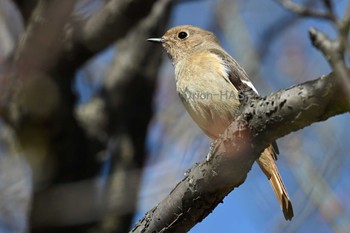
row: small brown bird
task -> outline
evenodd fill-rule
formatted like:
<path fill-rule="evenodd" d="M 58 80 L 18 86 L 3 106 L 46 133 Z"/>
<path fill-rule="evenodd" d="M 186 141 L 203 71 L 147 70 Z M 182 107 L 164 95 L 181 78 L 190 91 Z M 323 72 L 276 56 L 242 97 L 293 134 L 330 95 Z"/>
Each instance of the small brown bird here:
<path fill-rule="evenodd" d="M 217 139 L 239 114 L 239 109 L 240 101 L 238 96 L 239 92 L 250 88 L 257 92 L 244 70 L 221 46 L 218 40 L 214 34 L 208 31 L 192 26 L 187 25 L 175 27 L 169 30 L 160 38 L 151 38 L 147 41 L 162 43 L 175 68 L 176 89 L 186 109 L 196 123 L 204 132 L 208 136 L 213 140 Z M 274 144 L 265 149 L 257 161 L 260 167 L 267 177 L 276 195 L 286 220 L 290 220 L 293 216 L 293 208 L 287 192 L 275 163 L 276 158 L 277 146 L 278 145 Z"/>

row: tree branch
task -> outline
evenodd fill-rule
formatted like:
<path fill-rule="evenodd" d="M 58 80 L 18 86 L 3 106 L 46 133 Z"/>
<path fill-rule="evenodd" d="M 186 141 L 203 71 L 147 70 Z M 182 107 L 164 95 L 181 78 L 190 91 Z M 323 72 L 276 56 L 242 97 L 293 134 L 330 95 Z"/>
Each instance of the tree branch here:
<path fill-rule="evenodd" d="M 332 40 L 325 34 L 313 28 L 312 27 L 309 31 L 310 38 L 313 44 L 316 48 L 320 50 L 327 59 L 335 74 L 339 77 L 343 84 L 347 94 L 343 97 L 350 99 L 350 81 L 348 77 L 348 73 L 344 58 L 344 52 L 347 45 L 347 35 L 345 38 L 341 34 L 336 40 Z M 339 31 L 346 30 L 348 31 L 348 29 L 342 29 L 343 27 Z M 348 26 L 348 23 L 343 24 Z M 349 10 L 350 12 L 350 7 Z"/>
<path fill-rule="evenodd" d="M 81 29 L 73 25 L 73 33 L 71 33 L 69 38 L 65 42 L 65 50 L 61 53 L 57 70 L 62 65 L 68 65 L 73 68 L 77 68 L 95 54 L 108 47 L 112 43 L 120 38 L 124 37 L 133 27 L 149 13 L 156 0 L 147 0 L 143 1 L 133 0 L 109 0 L 105 6 L 85 23 L 83 24 Z"/>
<path fill-rule="evenodd" d="M 293 1 L 289 0 L 276 0 L 276 2 L 283 6 L 285 8 L 301 16 L 307 17 L 311 17 L 328 20 L 335 21 L 337 21 L 336 20 L 335 16 L 331 10 L 332 9 L 329 4 L 327 6 L 325 2 L 325 4 L 327 7 L 328 12 L 322 12 L 310 9 L 310 8 L 301 4 L 295 3 Z"/>
<path fill-rule="evenodd" d="M 124 0 L 120 1 L 112 0 L 106 4 L 104 8 L 93 17 L 89 20 L 87 22 L 83 29 L 83 33 L 81 39 L 85 45 L 87 47 L 92 51 L 98 51 L 104 48 L 114 40 L 123 36 L 142 18 L 150 11 L 152 7 L 156 0 L 151 0 L 141 1 L 135 0 L 129 1 Z"/>
<path fill-rule="evenodd" d="M 246 98 L 242 114 L 236 121 L 232 123 L 222 136 L 216 141 L 212 151 L 213 155 L 210 159 L 193 167 L 185 178 L 172 190 L 170 194 L 140 220 L 130 232 L 186 232 L 203 219 L 220 203 L 226 195 L 245 181 L 247 174 L 263 149 L 278 138 L 309 125 L 314 122 L 322 121 L 332 116 L 350 111 L 350 101 L 344 97 L 345 93 L 341 83 L 336 80 L 336 76 L 331 73 L 316 80 L 307 82 L 272 94 L 266 97 Z"/>
<path fill-rule="evenodd" d="M 305 6 L 295 3 L 290 0 L 277 0 L 283 7 L 299 15 L 309 17 L 319 18 L 328 20 L 334 24 L 338 32 L 338 35 L 336 39 L 332 40 L 325 34 L 313 28 L 309 30 L 310 39 L 315 47 L 320 50 L 328 61 L 334 72 L 342 81 L 345 88 L 349 94 L 345 97 L 350 98 L 350 82 L 348 78 L 348 73 L 346 65 L 344 58 L 346 51 L 350 51 L 348 43 L 348 35 L 350 27 L 350 3 L 345 11 L 345 15 L 342 20 L 338 20 L 335 15 L 332 3 L 328 0 L 323 0 L 323 5 L 326 7 L 327 11 L 326 13 L 311 10 Z"/>

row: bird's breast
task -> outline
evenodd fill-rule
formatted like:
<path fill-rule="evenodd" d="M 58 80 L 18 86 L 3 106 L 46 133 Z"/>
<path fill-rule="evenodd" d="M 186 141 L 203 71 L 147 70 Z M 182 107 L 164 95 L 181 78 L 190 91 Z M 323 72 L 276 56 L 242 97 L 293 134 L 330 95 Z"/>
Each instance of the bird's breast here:
<path fill-rule="evenodd" d="M 186 109 L 197 124 L 208 136 L 214 139 L 218 137 L 228 126 L 234 119 L 237 114 L 239 106 L 238 92 L 228 80 L 225 68 L 217 56 L 209 53 L 198 56 L 195 56 L 178 63 L 175 68 L 176 78 L 176 85 L 177 91 Z"/>

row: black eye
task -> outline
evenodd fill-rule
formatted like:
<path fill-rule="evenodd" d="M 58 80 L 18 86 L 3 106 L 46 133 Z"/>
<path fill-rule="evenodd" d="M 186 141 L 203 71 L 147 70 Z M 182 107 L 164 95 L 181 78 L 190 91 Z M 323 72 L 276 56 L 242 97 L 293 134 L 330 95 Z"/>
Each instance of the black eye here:
<path fill-rule="evenodd" d="M 179 32 L 178 37 L 180 39 L 184 39 L 189 35 L 187 33 L 182 31 L 183 32 Z"/>

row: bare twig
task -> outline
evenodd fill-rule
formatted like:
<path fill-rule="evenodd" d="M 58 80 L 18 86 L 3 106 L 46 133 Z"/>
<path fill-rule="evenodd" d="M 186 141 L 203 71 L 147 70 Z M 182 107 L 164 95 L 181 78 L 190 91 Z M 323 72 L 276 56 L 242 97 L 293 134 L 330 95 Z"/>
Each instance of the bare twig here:
<path fill-rule="evenodd" d="M 331 12 L 333 11 L 322 12 L 314 10 L 311 9 L 303 5 L 296 3 L 295 3 L 290 0 L 275 0 L 285 8 L 299 15 L 307 17 L 311 17 L 328 20 L 335 21 L 335 15 Z"/>
<path fill-rule="evenodd" d="M 313 39 L 315 45 L 318 44 L 318 48 L 322 51 L 327 58 L 334 71 L 341 79 L 347 91 L 348 95 L 349 98 L 350 96 L 350 85 L 349 76 L 347 72 L 345 71 L 347 70 L 343 55 L 339 50 L 341 50 L 340 48 L 341 44 L 336 42 L 339 42 L 337 41 L 332 41 L 322 33 L 314 29 L 310 29 L 310 34 Z"/>
<path fill-rule="evenodd" d="M 332 4 L 330 0 L 324 0 L 323 2 L 327 9 L 327 12 L 325 13 L 312 10 L 302 5 L 295 3 L 290 0 L 277 0 L 282 6 L 291 11 L 302 16 L 318 18 L 322 19 L 326 19 L 333 23 L 336 27 L 338 31 L 338 36 L 336 39 L 332 40 L 325 34 L 313 28 L 309 30 L 310 38 L 314 46 L 320 50 L 324 55 L 328 61 L 330 65 L 334 71 L 334 73 L 340 77 L 340 79 L 348 93 L 347 97 L 350 98 L 350 80 L 348 76 L 346 64 L 344 58 L 346 49 L 349 53 L 348 37 L 350 25 L 350 4 L 349 4 L 344 17 L 341 21 L 337 20 L 334 12 Z"/>
<path fill-rule="evenodd" d="M 332 68 L 337 76 L 339 76 L 340 80 L 343 84 L 347 94 L 347 98 L 350 98 L 350 80 L 346 65 L 344 59 L 344 48 L 345 46 L 343 38 L 341 36 L 335 40 L 331 40 L 328 36 L 321 32 L 313 28 L 312 27 L 309 31 L 310 38 L 314 46 L 320 50 L 324 55 L 327 59 Z"/>
<path fill-rule="evenodd" d="M 342 36 L 346 40 L 349 33 L 350 25 L 350 3 L 349 3 L 344 16 L 343 20 L 339 23 L 338 28 L 339 28 L 340 36 Z"/>

